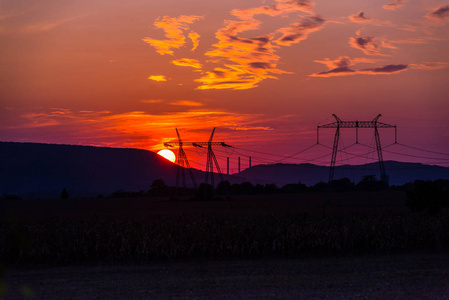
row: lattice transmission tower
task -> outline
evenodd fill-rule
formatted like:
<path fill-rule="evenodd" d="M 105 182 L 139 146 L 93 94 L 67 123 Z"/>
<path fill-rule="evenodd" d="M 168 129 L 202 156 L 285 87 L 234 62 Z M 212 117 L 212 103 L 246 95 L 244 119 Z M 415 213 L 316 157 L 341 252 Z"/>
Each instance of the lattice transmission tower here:
<path fill-rule="evenodd" d="M 183 187 L 186 188 L 186 184 L 185 171 L 187 169 L 190 175 L 194 187 L 196 190 L 197 186 L 196 181 L 191 168 L 186 154 L 183 148 L 184 143 L 181 138 L 179 132 L 177 128 L 175 128 L 178 139 L 178 142 L 170 142 L 164 143 L 164 146 L 168 148 L 169 147 L 178 147 L 177 164 L 177 168 L 176 189 L 177 189 L 179 185 L 179 180 L 181 176 L 182 178 Z M 188 143 L 186 144 L 190 144 L 192 143 Z"/>
<path fill-rule="evenodd" d="M 331 159 L 329 174 L 329 181 L 332 181 L 333 179 L 338 148 L 340 136 L 340 129 L 345 128 L 356 128 L 356 143 L 358 143 L 358 128 L 374 128 L 374 135 L 375 139 L 379 165 L 380 169 L 381 181 L 388 183 L 388 178 L 385 171 L 385 168 L 383 159 L 381 143 L 378 128 L 395 128 L 395 143 L 397 143 L 397 129 L 396 125 L 392 125 L 380 122 L 377 120 L 381 117 L 381 113 L 377 116 L 371 121 L 343 121 L 334 114 L 332 115 L 337 121 L 328 124 L 317 126 L 317 144 L 319 144 L 319 128 L 336 128 L 334 139 L 333 148 Z"/>
<path fill-rule="evenodd" d="M 183 146 L 203 147 L 207 147 L 207 159 L 206 166 L 205 183 L 209 185 L 209 178 L 210 176 L 212 188 L 214 185 L 214 180 L 213 175 L 214 171 L 214 163 L 217 170 L 221 180 L 224 181 L 218 162 L 212 149 L 212 146 L 232 147 L 224 142 L 212 142 L 215 130 L 214 128 L 208 142 L 184 142 L 182 141 L 177 128 L 176 127 L 176 131 L 178 138 L 178 142 L 168 142 L 164 143 L 164 147 L 178 147 L 178 157 L 177 159 L 178 167 L 176 185 L 178 188 L 180 174 L 182 175 L 183 183 L 183 187 L 186 187 L 185 182 L 185 169 L 187 168 L 191 176 L 195 189 L 197 188 L 196 182 L 185 152 Z"/>

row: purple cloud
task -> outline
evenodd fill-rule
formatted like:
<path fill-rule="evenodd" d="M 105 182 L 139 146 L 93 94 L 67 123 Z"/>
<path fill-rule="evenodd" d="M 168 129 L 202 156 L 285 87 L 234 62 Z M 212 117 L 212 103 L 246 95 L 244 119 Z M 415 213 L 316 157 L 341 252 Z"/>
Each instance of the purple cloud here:
<path fill-rule="evenodd" d="M 384 9 L 393 10 L 399 9 L 400 8 L 405 5 L 405 3 L 408 1 L 404 0 L 396 0 L 394 1 L 384 5 L 383 6 Z"/>
<path fill-rule="evenodd" d="M 449 5 L 443 5 L 437 8 L 433 11 L 426 15 L 427 18 L 432 20 L 439 21 L 443 21 L 443 22 L 447 21 L 448 18 L 449 20 Z"/>
<path fill-rule="evenodd" d="M 364 23 L 371 22 L 371 19 L 365 16 L 364 12 L 362 11 L 360 11 L 360 12 L 354 15 L 349 16 L 349 18 L 352 22 L 359 23 Z"/>
<path fill-rule="evenodd" d="M 386 75 L 400 72 L 405 71 L 409 66 L 405 64 L 399 64 L 395 65 L 391 64 L 376 68 L 356 69 L 349 68 L 357 63 L 371 63 L 374 61 L 361 58 L 350 59 L 349 57 L 344 56 L 334 60 L 326 59 L 322 61 L 315 61 L 325 65 L 329 68 L 329 70 L 313 74 L 308 76 L 315 77 L 330 77 L 343 76 L 363 74 L 368 75 Z"/>

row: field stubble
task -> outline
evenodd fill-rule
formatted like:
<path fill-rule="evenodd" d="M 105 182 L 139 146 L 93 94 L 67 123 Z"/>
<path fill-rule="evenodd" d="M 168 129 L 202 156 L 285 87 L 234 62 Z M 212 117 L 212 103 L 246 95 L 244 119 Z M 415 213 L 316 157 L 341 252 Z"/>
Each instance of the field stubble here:
<path fill-rule="evenodd" d="M 233 201 L 193 202 L 184 201 L 176 202 L 161 198 L 97 199 L 79 199 L 3 202 L 1 237 L 4 242 L 1 255 L 8 258 L 4 282 L 8 290 L 8 295 L 15 299 L 27 295 L 48 299 L 117 299 L 130 298 L 139 299 L 177 298 L 181 299 L 234 298 L 240 299 L 257 298 L 291 299 L 296 298 L 434 298 L 449 294 L 448 271 L 449 222 L 446 216 L 426 217 L 408 214 L 404 204 L 406 196 L 402 193 L 342 193 L 338 194 L 262 195 L 235 196 Z"/>

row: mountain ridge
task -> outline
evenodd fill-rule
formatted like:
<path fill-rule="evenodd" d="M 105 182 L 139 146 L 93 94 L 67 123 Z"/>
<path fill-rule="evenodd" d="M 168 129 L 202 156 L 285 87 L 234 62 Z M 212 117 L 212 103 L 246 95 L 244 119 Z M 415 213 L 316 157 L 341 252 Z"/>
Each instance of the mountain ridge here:
<path fill-rule="evenodd" d="M 163 179 L 168 185 L 175 186 L 177 166 L 151 151 L 132 148 L 122 148 L 36 143 L 0 142 L 0 195 L 11 194 L 16 194 L 32 198 L 58 197 L 65 187 L 73 197 L 90 197 L 100 195 L 106 195 L 118 190 L 131 191 L 148 190 L 155 179 Z M 265 184 L 274 183 L 280 187 L 286 184 L 296 183 L 300 182 L 310 186 L 322 181 L 327 182 L 329 174 L 329 167 L 310 164 L 288 164 L 279 163 L 270 165 L 257 165 L 232 175 L 222 175 L 233 184 L 248 181 L 254 184 Z M 391 185 L 399 185 L 419 179 L 427 180 L 444 179 L 449 179 L 449 168 L 418 163 L 410 163 L 391 161 L 384 161 L 385 166 Z M 377 162 L 363 165 L 344 165 L 335 167 L 335 180 L 346 176 L 355 182 L 360 181 L 364 175 L 375 175 L 378 179 L 380 171 Z M 198 184 L 204 181 L 204 171 L 193 169 L 193 174 Z M 191 187 L 190 176 L 186 174 L 187 184 Z"/>

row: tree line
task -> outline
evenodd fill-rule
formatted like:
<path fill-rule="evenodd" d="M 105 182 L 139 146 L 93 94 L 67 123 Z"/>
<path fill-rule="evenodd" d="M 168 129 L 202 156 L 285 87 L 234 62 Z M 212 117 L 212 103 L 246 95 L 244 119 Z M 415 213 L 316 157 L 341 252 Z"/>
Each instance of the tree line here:
<path fill-rule="evenodd" d="M 229 199 L 230 195 L 284 194 L 293 193 L 322 193 L 329 192 L 336 193 L 360 191 L 365 192 L 388 191 L 403 191 L 407 193 L 407 197 L 406 206 L 413 212 L 420 212 L 425 211 L 434 214 L 449 206 L 449 180 L 440 179 L 433 181 L 416 180 L 412 183 L 407 183 L 400 186 L 388 186 L 385 182 L 375 179 L 375 175 L 366 175 L 361 181 L 356 184 L 348 178 L 337 179 L 329 182 L 320 182 L 312 186 L 308 186 L 300 182 L 296 184 L 289 184 L 279 187 L 275 184 L 253 184 L 249 182 L 236 183 L 232 184 L 228 181 L 221 181 L 215 189 L 210 185 L 202 183 L 197 189 L 167 186 L 162 179 L 154 180 L 148 191 L 131 192 L 117 191 L 109 196 L 114 198 L 121 197 L 159 197 L 163 196 L 175 200 L 185 199 L 190 200 L 205 201 Z"/>

